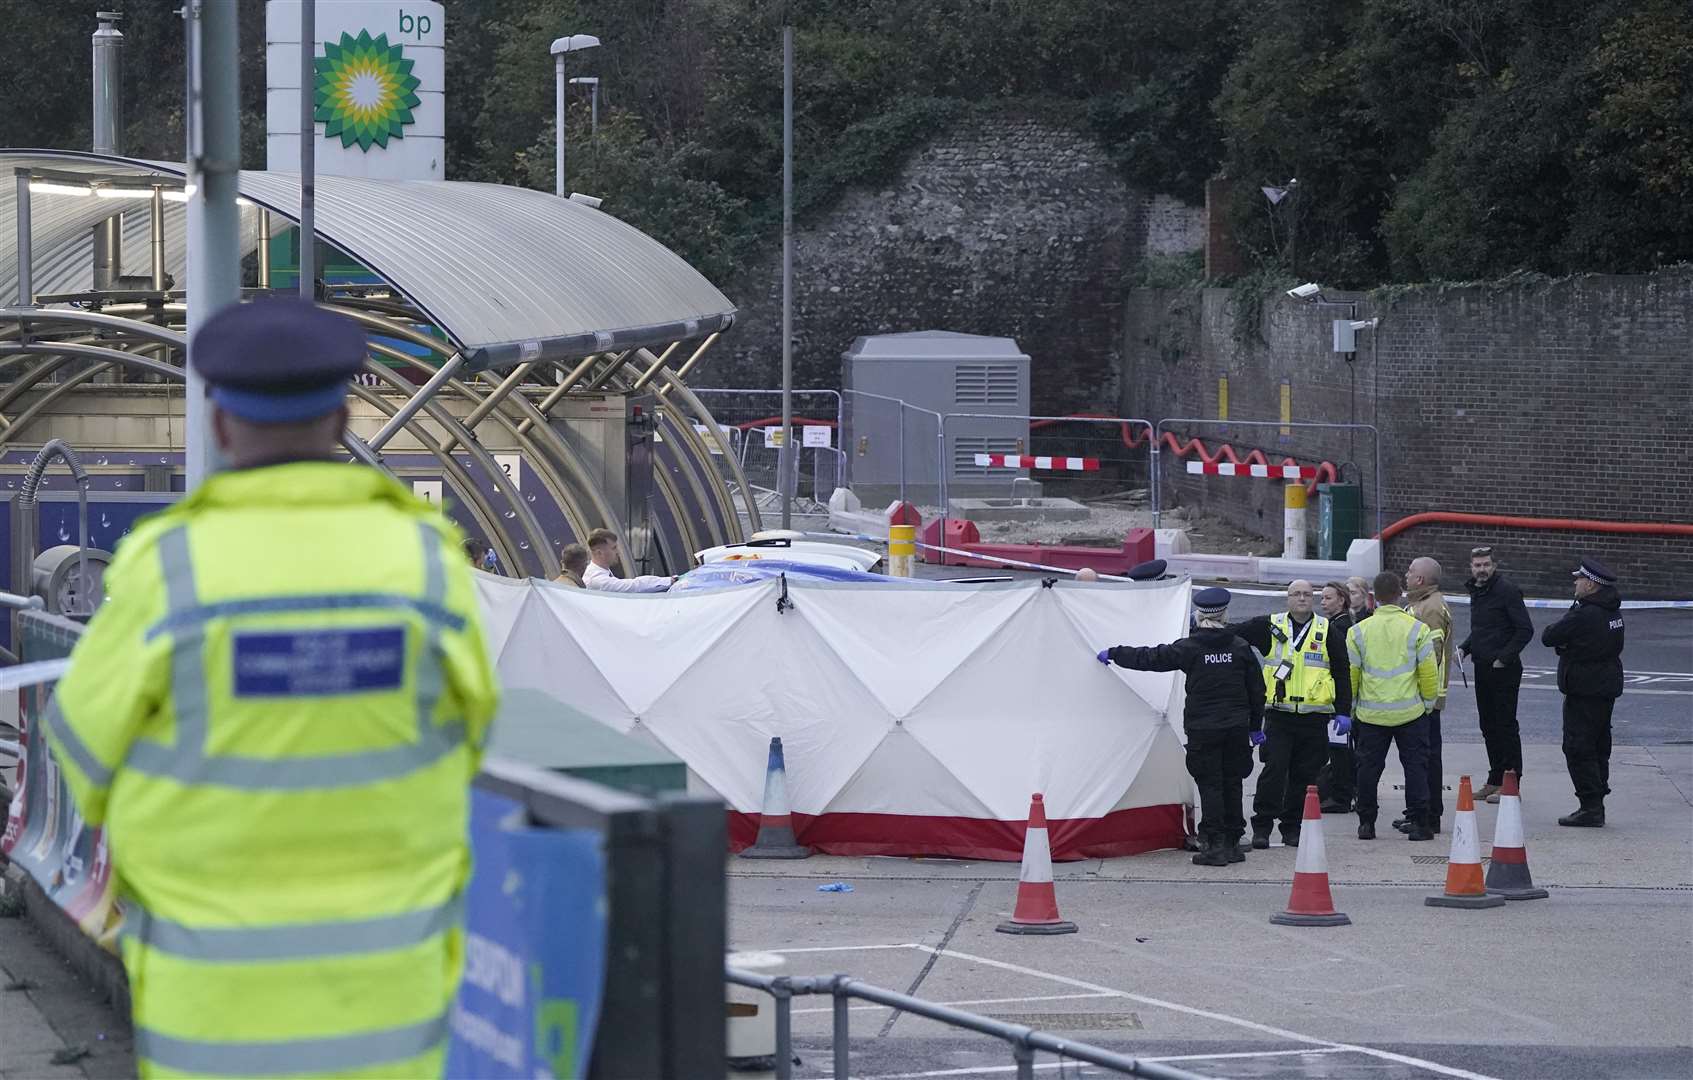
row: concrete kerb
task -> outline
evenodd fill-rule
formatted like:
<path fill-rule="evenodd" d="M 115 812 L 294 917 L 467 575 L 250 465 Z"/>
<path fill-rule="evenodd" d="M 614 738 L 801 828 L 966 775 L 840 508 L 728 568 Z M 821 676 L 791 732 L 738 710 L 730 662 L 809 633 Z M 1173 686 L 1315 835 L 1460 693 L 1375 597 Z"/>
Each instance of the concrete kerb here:
<path fill-rule="evenodd" d="M 35 881 L 19 867 L 7 863 L 0 875 L 4 880 L 4 895 L 21 897 L 25 915 L 76 973 L 96 988 L 120 1015 L 127 1016 L 132 1012 L 126 972 L 120 959 L 91 938 L 59 907 L 50 899 Z"/>

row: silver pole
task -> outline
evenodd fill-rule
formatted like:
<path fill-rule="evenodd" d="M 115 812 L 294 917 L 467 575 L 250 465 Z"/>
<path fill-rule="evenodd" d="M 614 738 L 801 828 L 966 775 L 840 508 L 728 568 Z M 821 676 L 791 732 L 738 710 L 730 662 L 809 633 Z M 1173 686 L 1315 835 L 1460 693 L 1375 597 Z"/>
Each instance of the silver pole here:
<path fill-rule="evenodd" d="M 16 236 L 18 271 L 18 303 L 20 307 L 33 306 L 32 259 L 32 238 L 30 172 L 26 169 L 17 169 L 16 174 Z"/>
<path fill-rule="evenodd" d="M 374 437 L 367 441 L 367 446 L 377 454 L 423 407 L 442 385 L 454 377 L 465 361 L 462 353 L 454 353 L 417 392 L 394 413 Z"/>
<path fill-rule="evenodd" d="M 164 206 L 162 186 L 154 185 L 152 189 L 150 212 L 150 222 L 151 288 L 157 292 L 164 292 L 165 264 Z"/>
<path fill-rule="evenodd" d="M 305 0 L 301 3 L 300 58 L 300 155 L 301 197 L 298 288 L 300 297 L 308 301 L 315 300 L 315 70 L 315 0 Z"/>
<path fill-rule="evenodd" d="M 123 121 L 122 70 L 124 35 L 114 27 L 121 14 L 102 10 L 96 14 L 100 25 L 92 37 L 92 150 L 97 154 L 116 156 L 123 153 Z M 93 289 L 113 289 L 122 273 L 123 213 L 120 211 L 102 219 L 93 228 Z"/>
<path fill-rule="evenodd" d="M 565 62 L 565 53 L 561 52 L 555 55 L 555 194 L 561 198 L 566 194 L 565 183 L 565 105 L 566 101 Z"/>
<path fill-rule="evenodd" d="M 187 0 L 188 90 L 187 159 L 192 194 L 188 204 L 188 328 L 190 361 L 196 333 L 218 310 L 239 299 L 239 214 L 236 202 L 239 168 L 240 130 L 237 14 L 239 5 L 211 0 Z M 211 433 L 211 411 L 203 382 L 189 362 L 186 377 L 185 460 L 189 491 L 207 479 L 218 465 L 218 454 Z"/>
<path fill-rule="evenodd" d="M 258 242 L 257 247 L 257 286 L 262 289 L 269 289 L 271 284 L 271 254 L 269 245 L 270 235 L 270 213 L 268 209 L 260 208 L 257 215 Z"/>
<path fill-rule="evenodd" d="M 792 288 L 793 84 L 794 46 L 793 26 L 783 28 L 783 238 L 782 261 L 782 441 L 779 452 L 778 478 L 782 499 L 781 528 L 791 529 L 792 495 L 789 474 L 793 459 L 792 436 Z"/>

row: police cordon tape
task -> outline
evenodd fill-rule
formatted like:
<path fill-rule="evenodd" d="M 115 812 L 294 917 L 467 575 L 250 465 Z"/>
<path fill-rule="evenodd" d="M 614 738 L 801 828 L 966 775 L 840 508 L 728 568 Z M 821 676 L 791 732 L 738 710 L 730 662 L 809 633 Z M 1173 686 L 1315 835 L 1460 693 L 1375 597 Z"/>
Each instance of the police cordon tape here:
<path fill-rule="evenodd" d="M 1622 601 L 1622 608 L 1634 610 L 1659 609 L 1693 609 L 1693 600 L 1637 600 L 1633 601 Z M 1570 599 L 1524 598 L 1525 606 L 1533 608 L 1559 609 L 1568 608 L 1574 601 Z M 1285 590 L 1254 589 L 1238 588 L 1230 585 L 1230 593 L 1238 596 L 1285 597 Z M 1468 605 L 1471 601 L 1467 595 L 1453 594 L 1442 594 L 1448 604 Z"/>

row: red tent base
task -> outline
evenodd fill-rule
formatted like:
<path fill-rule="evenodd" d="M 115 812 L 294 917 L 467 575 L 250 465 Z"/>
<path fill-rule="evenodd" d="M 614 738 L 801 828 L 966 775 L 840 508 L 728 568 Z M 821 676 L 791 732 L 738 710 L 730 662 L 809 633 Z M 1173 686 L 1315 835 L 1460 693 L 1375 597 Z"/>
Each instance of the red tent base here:
<path fill-rule="evenodd" d="M 1022 859 L 1025 822 L 961 817 L 857 813 L 829 813 L 819 816 L 794 813 L 792 817 L 798 843 L 823 854 L 853 856 L 928 856 L 978 860 L 1017 862 Z M 1184 842 L 1184 807 L 1178 803 L 1120 810 L 1099 818 L 1067 819 L 1048 818 L 1049 836 L 1054 861 L 1118 857 L 1165 849 L 1180 849 Z M 751 845 L 756 837 L 759 815 L 729 812 L 730 849 L 737 852 Z"/>

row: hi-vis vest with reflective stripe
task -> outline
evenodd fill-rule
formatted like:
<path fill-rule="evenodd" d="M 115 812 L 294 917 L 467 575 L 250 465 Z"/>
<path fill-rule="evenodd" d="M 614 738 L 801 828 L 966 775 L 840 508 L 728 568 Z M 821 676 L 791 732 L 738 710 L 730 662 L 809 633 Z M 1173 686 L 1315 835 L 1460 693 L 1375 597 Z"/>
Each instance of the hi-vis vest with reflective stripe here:
<path fill-rule="evenodd" d="M 1437 656 L 1438 634 L 1400 607 L 1390 605 L 1377 608 L 1371 617 L 1355 624 L 1348 632 L 1347 643 L 1353 681 L 1353 718 L 1380 726 L 1397 726 L 1414 721 L 1434 706 L 1440 692 Z"/>
<path fill-rule="evenodd" d="M 1287 612 L 1271 615 L 1272 630 L 1270 651 L 1264 656 L 1263 672 L 1268 706 L 1282 711 L 1303 714 L 1333 714 L 1335 690 L 1327 653 L 1328 621 L 1322 616 L 1313 614 L 1296 649 L 1292 646 L 1298 630 Z M 1284 658 L 1292 665 L 1292 671 L 1285 683 L 1278 683 L 1274 672 Z"/>
<path fill-rule="evenodd" d="M 84 816 L 108 827 L 112 864 L 127 906 L 121 941 L 133 997 L 136 1052 L 144 1075 L 254 1076 L 284 1074 L 437 1076 L 462 955 L 459 903 L 468 874 L 468 793 L 497 696 L 477 617 L 474 587 L 452 526 L 389 477 L 340 463 L 296 463 L 217 475 L 171 510 L 147 520 L 121 545 L 108 574 L 109 597 L 76 649 L 47 721 L 51 745 Z"/>

